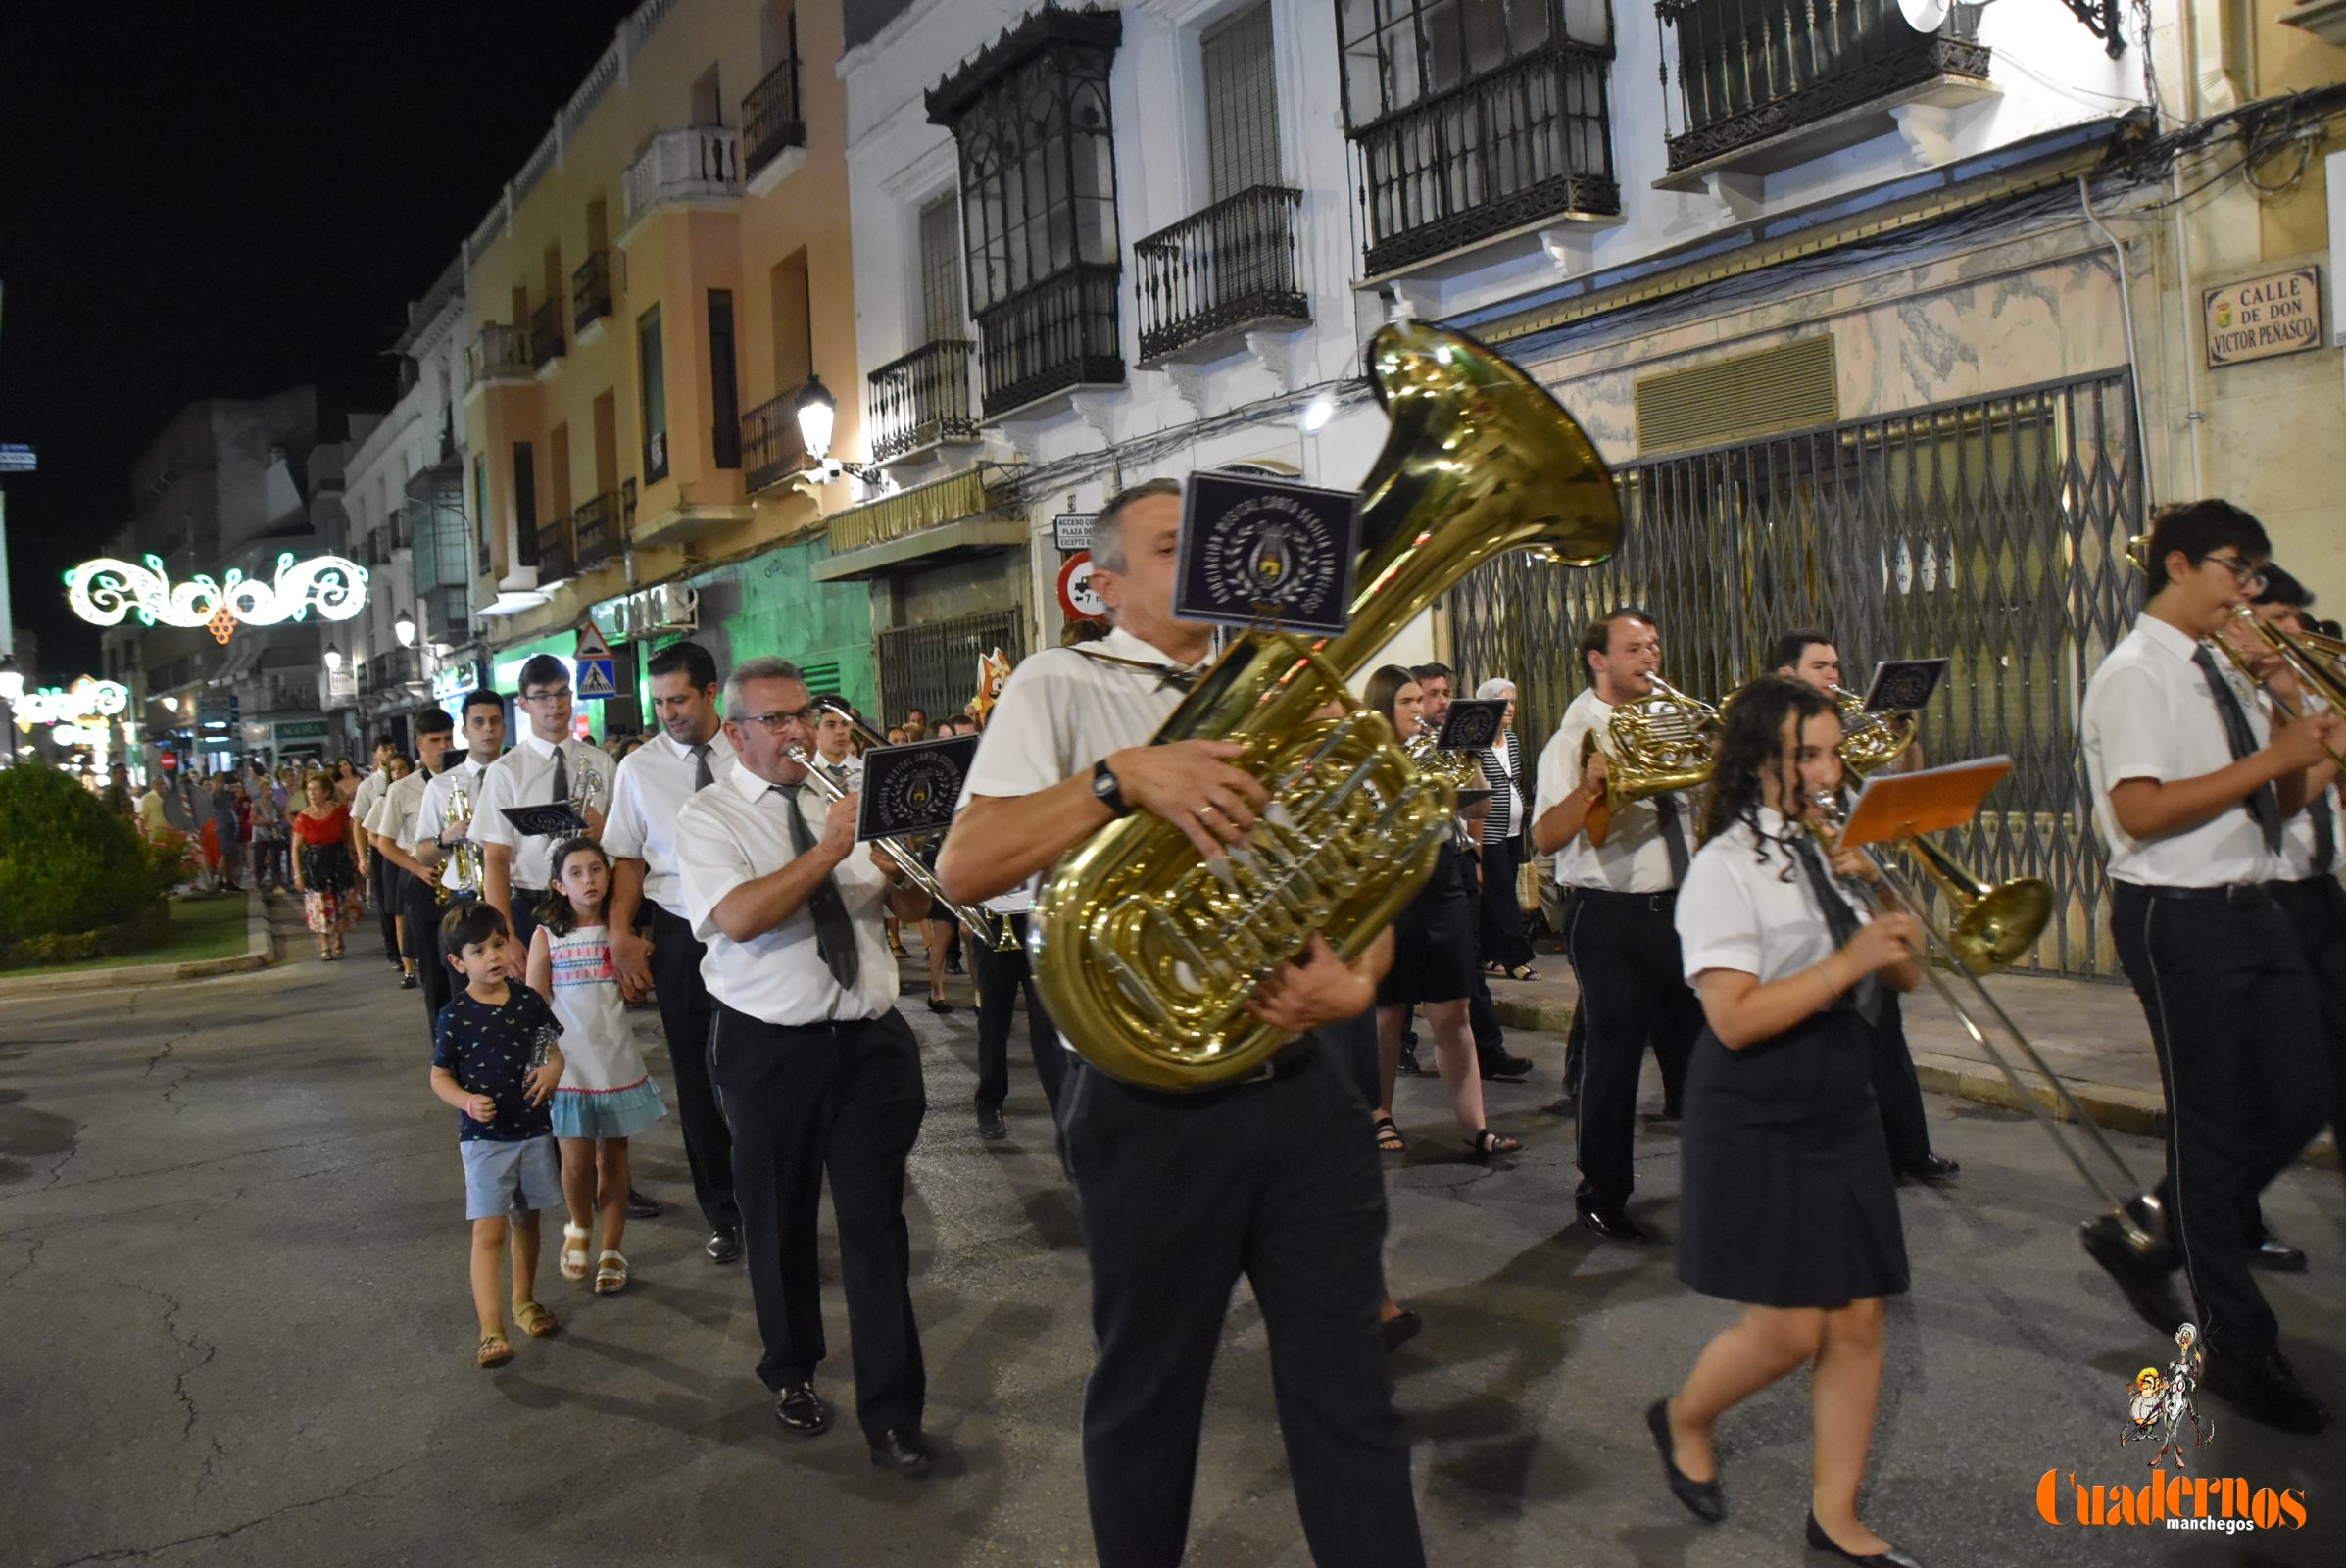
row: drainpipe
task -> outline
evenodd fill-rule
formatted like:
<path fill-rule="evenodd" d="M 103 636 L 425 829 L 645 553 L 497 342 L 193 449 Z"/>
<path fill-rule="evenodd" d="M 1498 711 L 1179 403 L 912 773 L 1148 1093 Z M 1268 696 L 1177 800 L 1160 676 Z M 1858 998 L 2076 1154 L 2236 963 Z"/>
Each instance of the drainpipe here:
<path fill-rule="evenodd" d="M 2088 223 L 2109 245 L 2114 257 L 2122 302 L 2122 316 L 2129 371 L 2129 384 L 2138 443 L 2142 444 L 2147 460 L 2149 431 L 2144 421 L 2139 365 L 2126 258 L 2122 243 L 2105 225 L 2093 208 L 2087 176 L 2081 172 L 2078 177 L 2081 207 Z M 2145 461 L 2145 502 L 2153 499 L 2156 488 L 2153 466 Z"/>

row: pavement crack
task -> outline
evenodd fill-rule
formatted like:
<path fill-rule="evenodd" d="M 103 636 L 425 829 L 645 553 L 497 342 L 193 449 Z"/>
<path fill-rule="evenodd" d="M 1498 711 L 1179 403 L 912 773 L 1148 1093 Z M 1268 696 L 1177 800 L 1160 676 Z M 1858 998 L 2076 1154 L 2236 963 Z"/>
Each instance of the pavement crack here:
<path fill-rule="evenodd" d="M 69 1139 L 67 1148 L 48 1173 L 48 1179 L 42 1190 L 46 1191 L 58 1185 L 64 1170 L 77 1155 L 82 1135 L 88 1130 L 89 1123 L 76 1123 Z"/>
<path fill-rule="evenodd" d="M 82 1564 L 147 1559 L 197 1543 L 226 1541 L 299 1512 L 348 1500 L 369 1486 L 421 1461 L 410 1459 L 369 1474 L 333 1493 L 290 1502 L 253 1518 L 215 1530 L 195 1533 L 144 1547 L 129 1546 L 105 1549 L 51 1563 L 47 1568 L 76 1568 Z"/>
<path fill-rule="evenodd" d="M 175 1296 L 132 1284 L 131 1288 L 165 1303 L 164 1331 L 174 1344 L 197 1359 L 182 1368 L 174 1378 L 172 1393 L 184 1415 L 180 1435 L 183 1439 L 193 1433 L 200 1414 L 197 1404 L 187 1387 L 188 1380 L 215 1359 L 218 1353 L 218 1343 L 204 1341 L 180 1329 L 178 1319 L 184 1307 Z M 206 1457 L 203 1475 L 209 1475 L 213 1459 Z M 217 1439 L 212 1439 L 215 1455 L 220 1450 Z"/>
<path fill-rule="evenodd" d="M 4 1279 L 0 1279 L 0 1289 L 4 1289 L 37 1267 L 38 1256 L 48 1240 L 44 1236 L 33 1239 L 25 1250 L 23 1264 L 14 1270 Z"/>

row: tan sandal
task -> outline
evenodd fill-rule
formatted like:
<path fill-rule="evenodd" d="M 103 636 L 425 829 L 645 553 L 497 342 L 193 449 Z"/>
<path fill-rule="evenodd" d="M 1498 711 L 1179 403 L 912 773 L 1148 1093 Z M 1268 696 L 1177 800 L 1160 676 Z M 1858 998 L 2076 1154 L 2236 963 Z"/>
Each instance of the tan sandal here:
<path fill-rule="evenodd" d="M 513 1304 L 513 1310 L 515 1321 L 531 1338 L 547 1338 L 559 1333 L 562 1325 L 553 1313 L 541 1303 L 533 1299 Z"/>
<path fill-rule="evenodd" d="M 596 1294 L 616 1294 L 625 1288 L 629 1279 L 628 1263 L 624 1256 L 616 1250 L 604 1250 L 599 1256 L 594 1288 Z"/>
<path fill-rule="evenodd" d="M 484 1335 L 480 1340 L 476 1355 L 476 1366 L 482 1369 L 496 1368 L 513 1360 L 514 1352 L 506 1336 L 501 1331 Z"/>
<path fill-rule="evenodd" d="M 586 1246 L 590 1236 L 588 1229 L 566 1222 L 562 1227 L 563 1246 L 560 1253 L 559 1268 L 562 1278 L 575 1282 L 585 1280 L 588 1272 L 588 1255 Z"/>

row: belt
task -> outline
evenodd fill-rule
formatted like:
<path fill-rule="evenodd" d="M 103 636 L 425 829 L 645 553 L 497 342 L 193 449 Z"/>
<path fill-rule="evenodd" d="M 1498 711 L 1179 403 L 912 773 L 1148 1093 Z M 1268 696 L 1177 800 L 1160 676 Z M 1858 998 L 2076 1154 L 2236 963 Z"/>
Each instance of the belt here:
<path fill-rule="evenodd" d="M 1566 890 L 1571 896 L 1646 908 L 1652 911 L 1666 913 L 1674 910 L 1678 893 L 1676 889 L 1655 893 L 1635 893 L 1603 888 L 1573 885 Z"/>
<path fill-rule="evenodd" d="M 2201 887 L 2138 884 L 2119 880 L 2114 883 L 2117 888 L 2156 899 L 2173 902 L 2217 903 L 2244 906 L 2268 906 L 2272 901 L 2267 883 L 2237 883 Z"/>
<path fill-rule="evenodd" d="M 1316 1063 L 1318 1050 L 1316 1040 L 1294 1042 L 1242 1077 L 1193 1091 L 1162 1090 L 1126 1083 L 1093 1065 L 1078 1053 L 1071 1053 L 1071 1065 L 1078 1065 L 1087 1071 L 1097 1071 L 1116 1082 L 1120 1091 L 1137 1098 L 1171 1104 L 1196 1104 L 1210 1102 L 1225 1094 L 1295 1076 Z"/>

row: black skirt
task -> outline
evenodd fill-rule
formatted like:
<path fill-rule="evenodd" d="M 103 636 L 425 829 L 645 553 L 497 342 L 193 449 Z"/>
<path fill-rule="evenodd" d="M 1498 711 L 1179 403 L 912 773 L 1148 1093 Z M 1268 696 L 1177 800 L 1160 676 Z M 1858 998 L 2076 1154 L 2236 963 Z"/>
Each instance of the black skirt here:
<path fill-rule="evenodd" d="M 340 842 L 320 845 L 304 842 L 300 846 L 301 863 L 307 891 L 322 893 L 345 893 L 357 888 L 361 882 L 349 846 Z"/>
<path fill-rule="evenodd" d="M 1702 1294 L 1750 1304 L 1789 1308 L 1829 1308 L 1907 1291 L 1909 1274 L 1892 1171 L 1869 1075 L 1870 1029 L 1856 1013 L 1845 1008 L 1822 1013 L 1769 1041 L 1731 1053 L 1706 1026 L 1694 1046 L 1685 1088 L 1678 1272 L 1684 1282 Z"/>
<path fill-rule="evenodd" d="M 1458 849 L 1445 841 L 1433 875 L 1394 922 L 1395 950 L 1392 967 L 1378 988 L 1379 1006 L 1398 1006 L 1465 1000 L 1472 993 L 1477 969 L 1477 908 L 1466 888 Z"/>

